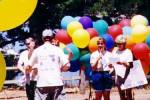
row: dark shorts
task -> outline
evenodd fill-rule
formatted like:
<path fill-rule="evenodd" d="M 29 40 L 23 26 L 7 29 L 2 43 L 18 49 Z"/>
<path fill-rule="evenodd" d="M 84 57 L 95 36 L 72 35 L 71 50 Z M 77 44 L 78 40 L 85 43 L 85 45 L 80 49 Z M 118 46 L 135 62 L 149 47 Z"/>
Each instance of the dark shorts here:
<path fill-rule="evenodd" d="M 99 71 L 101 72 L 94 71 L 92 74 L 91 78 L 92 82 L 93 83 L 91 83 L 93 88 L 97 91 L 110 91 L 110 90 L 112 87 L 113 83 L 112 79 L 112 75 L 111 74 L 110 75 L 108 71 Z"/>
<path fill-rule="evenodd" d="M 59 96 L 60 94 L 61 96 L 61 91 L 63 90 L 63 86 L 55 86 L 51 87 L 40 87 L 36 88 L 35 95 L 35 100 L 57 100 Z"/>

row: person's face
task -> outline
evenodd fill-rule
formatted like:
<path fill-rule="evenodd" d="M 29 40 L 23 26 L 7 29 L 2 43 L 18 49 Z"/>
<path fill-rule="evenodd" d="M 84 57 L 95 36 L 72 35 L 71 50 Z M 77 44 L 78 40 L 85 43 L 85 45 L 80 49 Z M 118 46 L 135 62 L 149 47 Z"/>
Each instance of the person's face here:
<path fill-rule="evenodd" d="M 123 51 L 125 48 L 125 43 L 117 43 L 117 48 L 118 46 L 119 51 Z"/>
<path fill-rule="evenodd" d="M 98 49 L 105 49 L 105 44 L 103 40 L 98 40 L 97 43 Z"/>
<path fill-rule="evenodd" d="M 31 38 L 27 38 L 29 39 L 26 39 L 25 45 L 26 43 L 27 48 L 32 49 L 35 47 L 35 41 Z"/>

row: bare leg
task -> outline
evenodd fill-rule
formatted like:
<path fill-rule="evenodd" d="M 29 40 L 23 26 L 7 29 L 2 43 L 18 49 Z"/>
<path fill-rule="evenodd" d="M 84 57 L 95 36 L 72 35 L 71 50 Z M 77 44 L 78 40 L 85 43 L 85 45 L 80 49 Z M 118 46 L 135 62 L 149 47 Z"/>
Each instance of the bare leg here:
<path fill-rule="evenodd" d="M 110 100 L 110 91 L 104 91 L 103 94 L 104 96 L 104 100 Z"/>
<path fill-rule="evenodd" d="M 120 96 L 120 100 L 126 100 L 125 93 L 125 91 L 123 90 L 120 89 L 122 88 L 118 87 L 119 94 Z"/>
<path fill-rule="evenodd" d="M 128 89 L 127 88 L 126 93 L 127 100 L 132 100 L 133 96 L 132 93 L 132 89 Z"/>
<path fill-rule="evenodd" d="M 95 95 L 96 99 L 94 100 L 101 100 L 102 96 L 103 93 L 101 92 L 95 92 Z"/>

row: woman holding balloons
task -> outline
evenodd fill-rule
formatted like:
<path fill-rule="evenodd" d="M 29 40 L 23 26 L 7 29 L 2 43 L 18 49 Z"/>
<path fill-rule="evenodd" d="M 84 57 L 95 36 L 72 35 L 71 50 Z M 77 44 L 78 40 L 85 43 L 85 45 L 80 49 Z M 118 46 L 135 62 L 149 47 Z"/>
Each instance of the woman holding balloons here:
<path fill-rule="evenodd" d="M 132 66 L 130 62 L 134 61 L 133 60 L 133 56 L 131 50 L 127 49 L 126 49 L 125 45 L 126 47 L 126 37 L 122 35 L 118 35 L 115 40 L 117 47 L 117 49 L 114 49 L 112 52 L 115 57 L 119 58 L 119 61 L 117 62 L 116 63 L 118 67 L 125 67 L 125 69 L 118 70 L 122 72 L 120 73 L 124 73 L 124 75 L 120 75 L 116 73 L 116 75 L 115 82 L 117 86 L 119 91 L 120 97 L 121 100 L 133 100 L 132 91 L 132 89 L 121 90 L 121 83 L 122 85 L 125 81 L 130 71 L 130 69 Z M 117 70 L 117 67 L 113 68 L 116 70 Z"/>
<path fill-rule="evenodd" d="M 109 58 L 113 55 L 108 51 L 106 49 L 106 43 L 104 38 L 100 37 L 99 38 L 97 42 L 98 48 L 98 50 L 97 50 L 91 54 L 90 61 L 91 67 L 92 65 L 92 70 L 93 70 L 91 78 L 92 80 L 92 85 L 95 91 L 95 94 L 96 100 L 101 100 L 102 96 L 104 97 L 104 100 L 110 100 L 110 91 L 112 87 L 112 77 L 111 75 L 112 69 L 113 68 L 109 67 Z"/>

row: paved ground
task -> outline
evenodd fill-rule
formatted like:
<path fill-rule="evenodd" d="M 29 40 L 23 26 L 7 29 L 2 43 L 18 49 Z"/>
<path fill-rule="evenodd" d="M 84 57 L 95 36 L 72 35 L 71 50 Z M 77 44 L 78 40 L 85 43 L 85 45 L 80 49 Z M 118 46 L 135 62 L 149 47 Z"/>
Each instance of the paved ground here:
<path fill-rule="evenodd" d="M 16 89 L 11 89 L 13 90 L 9 89 L 10 90 L 6 89 L 3 89 L 0 93 L 0 100 L 27 100 L 26 96 L 25 91 Z M 135 96 L 135 100 L 150 100 L 150 89 L 145 89 L 141 88 L 143 89 L 134 89 Z M 68 100 L 88 100 L 89 93 L 89 89 L 87 89 L 85 93 L 86 94 L 74 93 L 67 93 L 66 95 Z M 119 97 L 118 92 L 114 87 L 111 92 L 111 97 L 110 95 L 111 100 L 119 100 Z M 94 92 L 92 95 L 94 96 Z"/>

